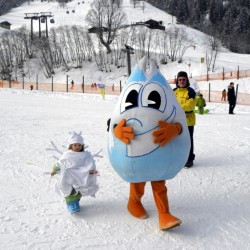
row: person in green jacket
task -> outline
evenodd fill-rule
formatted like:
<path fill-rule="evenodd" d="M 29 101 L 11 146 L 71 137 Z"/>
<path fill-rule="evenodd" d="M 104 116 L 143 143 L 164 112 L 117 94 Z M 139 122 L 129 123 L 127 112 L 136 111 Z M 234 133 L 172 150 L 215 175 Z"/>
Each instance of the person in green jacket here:
<path fill-rule="evenodd" d="M 194 131 L 195 122 L 196 122 L 194 110 L 196 105 L 196 93 L 194 89 L 190 87 L 190 84 L 188 76 L 186 72 L 184 71 L 180 71 L 177 75 L 177 79 L 176 86 L 173 90 L 176 96 L 177 100 L 181 106 L 186 116 L 186 120 L 189 131 L 191 143 L 191 147 L 190 149 L 189 156 L 185 165 L 185 168 L 189 168 L 193 166 L 193 162 L 195 158 L 194 149 L 193 137 Z"/>
<path fill-rule="evenodd" d="M 198 96 L 196 105 L 198 108 L 198 113 L 200 114 L 204 114 L 204 108 L 206 105 L 206 103 L 205 99 L 204 99 L 202 94 L 198 94 L 200 95 Z"/>

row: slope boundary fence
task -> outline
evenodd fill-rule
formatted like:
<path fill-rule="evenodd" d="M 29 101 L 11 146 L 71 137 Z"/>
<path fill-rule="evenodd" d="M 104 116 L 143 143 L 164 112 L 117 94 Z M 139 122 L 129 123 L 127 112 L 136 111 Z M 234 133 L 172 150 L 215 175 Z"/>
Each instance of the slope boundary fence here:
<path fill-rule="evenodd" d="M 107 95 L 119 95 L 122 89 L 121 82 L 120 80 L 120 86 L 115 85 L 111 86 L 105 86 L 105 89 L 99 88 L 98 85 L 96 86 L 85 84 L 75 84 L 72 87 L 71 84 L 59 83 L 54 83 L 28 82 L 12 81 L 6 80 L 2 80 L 0 83 L 0 88 L 26 89 L 27 90 L 37 90 L 44 91 L 59 92 L 82 93 Z M 197 82 L 201 81 L 220 80 L 237 79 L 250 77 L 250 69 L 246 70 L 240 70 L 213 74 L 209 74 L 201 76 L 197 76 L 193 77 Z M 221 91 L 206 90 L 201 92 L 206 100 L 206 101 L 215 102 L 221 102 Z M 250 105 L 250 94 L 242 93 L 239 91 L 237 94 L 237 104 Z M 169 84 L 175 84 L 176 79 L 168 79 Z"/>

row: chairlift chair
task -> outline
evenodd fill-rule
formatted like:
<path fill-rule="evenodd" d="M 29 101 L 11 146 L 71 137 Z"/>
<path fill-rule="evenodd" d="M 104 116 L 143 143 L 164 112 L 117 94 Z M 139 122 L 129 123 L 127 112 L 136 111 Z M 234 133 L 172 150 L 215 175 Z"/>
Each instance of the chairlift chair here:
<path fill-rule="evenodd" d="M 45 17 L 42 17 L 41 19 L 41 23 L 45 23 L 46 19 L 45 21 Z"/>
<path fill-rule="evenodd" d="M 72 10 L 72 13 L 75 13 L 75 10 Z"/>
<path fill-rule="evenodd" d="M 54 19 L 50 19 L 50 23 L 55 23 Z"/>
<path fill-rule="evenodd" d="M 69 11 L 66 11 L 67 14 L 69 14 Z"/>

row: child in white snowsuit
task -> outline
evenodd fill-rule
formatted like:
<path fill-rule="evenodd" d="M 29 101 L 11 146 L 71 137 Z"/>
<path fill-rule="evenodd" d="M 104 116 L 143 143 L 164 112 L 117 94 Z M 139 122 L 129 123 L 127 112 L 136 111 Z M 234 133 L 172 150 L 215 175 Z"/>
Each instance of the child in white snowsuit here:
<path fill-rule="evenodd" d="M 62 156 L 56 164 L 54 164 L 51 176 L 53 176 L 56 174 L 60 174 L 61 178 L 57 184 L 57 189 L 65 198 L 68 210 L 70 213 L 74 213 L 80 211 L 80 207 L 79 202 L 82 196 L 87 196 L 89 195 L 94 197 L 98 189 L 96 177 L 97 171 L 94 159 L 90 152 L 84 151 L 84 142 L 83 137 L 79 134 L 74 133 L 69 142 L 69 148 Z"/>
<path fill-rule="evenodd" d="M 202 94 L 198 94 L 200 95 L 198 96 L 196 105 L 198 108 L 198 113 L 200 114 L 204 114 L 204 108 L 206 105 L 206 103 L 205 99 L 204 99 Z"/>

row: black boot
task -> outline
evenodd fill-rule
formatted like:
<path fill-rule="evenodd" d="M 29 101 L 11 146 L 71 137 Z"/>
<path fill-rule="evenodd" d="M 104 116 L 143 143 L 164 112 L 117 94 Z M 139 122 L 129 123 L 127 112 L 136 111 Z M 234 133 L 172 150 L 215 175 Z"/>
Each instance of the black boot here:
<path fill-rule="evenodd" d="M 185 168 L 189 168 L 193 166 L 193 161 L 191 161 L 193 160 L 189 161 L 185 164 Z"/>

